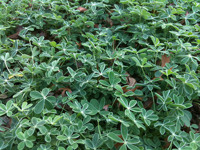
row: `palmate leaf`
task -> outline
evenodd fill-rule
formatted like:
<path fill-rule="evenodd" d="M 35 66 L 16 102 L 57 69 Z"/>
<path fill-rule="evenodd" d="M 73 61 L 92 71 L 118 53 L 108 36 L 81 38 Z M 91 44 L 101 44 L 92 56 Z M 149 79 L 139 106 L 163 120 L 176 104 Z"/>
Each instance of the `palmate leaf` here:
<path fill-rule="evenodd" d="M 124 140 L 126 141 L 128 136 L 128 130 L 126 126 L 122 125 L 121 126 L 121 133 Z"/>
<path fill-rule="evenodd" d="M 45 107 L 50 110 L 51 108 L 52 110 L 53 106 L 51 102 L 52 101 L 46 100 L 45 101 Z"/>
<path fill-rule="evenodd" d="M 103 85 L 106 86 L 110 86 L 110 85 L 107 81 L 103 80 L 98 81 Z"/>
<path fill-rule="evenodd" d="M 92 140 L 92 141 L 88 139 L 85 140 L 85 143 L 87 146 L 88 147 L 95 150 L 96 149 L 98 149 L 103 143 L 104 142 L 103 139 L 100 139 L 98 134 L 94 134 Z"/>
<path fill-rule="evenodd" d="M 34 99 L 39 99 L 43 98 L 43 97 L 40 92 L 36 91 L 31 91 L 30 96 Z"/>
<path fill-rule="evenodd" d="M 39 114 L 43 111 L 45 103 L 45 100 L 41 100 L 35 105 L 34 112 L 37 114 Z"/>
<path fill-rule="evenodd" d="M 108 133 L 108 135 L 107 136 L 114 141 L 119 143 L 123 143 L 125 142 L 114 133 Z"/>
<path fill-rule="evenodd" d="M 25 146 L 25 141 L 24 143 L 23 141 L 19 143 L 17 147 L 19 150 L 23 150 Z"/>
<path fill-rule="evenodd" d="M 5 144 L 4 141 L 1 140 L 0 143 L 0 149 L 5 149 L 8 145 L 9 144 Z"/>
<path fill-rule="evenodd" d="M 127 144 L 128 148 L 131 150 L 139 150 L 141 149 L 137 147 L 137 146 L 129 144 Z"/>
<path fill-rule="evenodd" d="M 46 97 L 50 91 L 50 89 L 46 88 L 44 88 L 41 93 L 43 97 Z"/>
<path fill-rule="evenodd" d="M 114 85 L 115 75 L 114 77 L 114 72 L 110 72 L 108 75 L 110 84 L 113 85 Z"/>
<path fill-rule="evenodd" d="M 127 150 L 127 148 L 125 144 L 123 144 L 120 148 L 119 150 Z"/>
<path fill-rule="evenodd" d="M 109 72 L 108 77 L 109 77 L 109 81 L 112 87 L 115 87 L 113 86 L 117 84 L 121 81 L 120 78 L 117 78 L 114 73 L 115 72 L 110 71 L 112 72 Z"/>
<path fill-rule="evenodd" d="M 58 135 L 60 136 L 57 136 L 57 139 L 60 141 L 64 141 L 68 139 L 67 136 L 62 135 Z"/>

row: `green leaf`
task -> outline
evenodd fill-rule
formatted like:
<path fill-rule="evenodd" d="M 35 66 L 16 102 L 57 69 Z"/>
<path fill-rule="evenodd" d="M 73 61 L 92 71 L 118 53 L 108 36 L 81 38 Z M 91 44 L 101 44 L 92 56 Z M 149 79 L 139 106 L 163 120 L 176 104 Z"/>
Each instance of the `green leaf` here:
<path fill-rule="evenodd" d="M 5 105 L 4 104 L 0 104 L 0 110 L 2 111 L 6 111 L 7 110 Z"/>
<path fill-rule="evenodd" d="M 20 142 L 17 146 L 18 150 L 23 150 L 25 146 L 25 142 L 21 141 L 23 142 Z"/>
<path fill-rule="evenodd" d="M 136 136 L 135 137 L 129 140 L 128 141 L 129 144 L 136 144 L 140 142 L 139 138 Z"/>
<path fill-rule="evenodd" d="M 123 144 L 120 148 L 119 150 L 127 150 L 127 148 L 125 144 Z"/>
<path fill-rule="evenodd" d="M 45 100 L 45 107 L 50 110 L 50 109 L 54 108 L 53 107 L 52 103 L 48 100 Z"/>
<path fill-rule="evenodd" d="M 144 93 L 140 90 L 135 90 L 134 93 L 135 96 L 142 96 L 143 94 Z"/>
<path fill-rule="evenodd" d="M 192 115 L 189 111 L 185 110 L 184 111 L 184 116 L 181 117 L 181 120 L 184 122 L 187 127 L 190 127 L 190 122 L 192 118 Z"/>
<path fill-rule="evenodd" d="M 21 140 L 24 140 L 25 138 L 24 134 L 22 132 L 18 132 L 20 133 L 17 133 L 17 137 Z"/>
<path fill-rule="evenodd" d="M 46 88 L 44 88 L 41 93 L 43 97 L 43 98 L 47 96 L 50 91 L 50 89 Z"/>
<path fill-rule="evenodd" d="M 136 94 L 132 91 L 129 91 L 124 94 L 127 96 L 132 96 Z"/>
<path fill-rule="evenodd" d="M 30 96 L 35 99 L 40 99 L 44 97 L 37 91 L 31 91 Z"/>
<path fill-rule="evenodd" d="M 67 67 L 68 72 L 69 72 L 73 79 L 75 77 L 76 73 L 71 67 Z"/>
<path fill-rule="evenodd" d="M 110 85 L 107 81 L 103 80 L 98 81 L 103 85 L 106 86 L 110 86 Z"/>
<path fill-rule="evenodd" d="M 129 104 L 130 107 L 134 107 L 137 103 L 137 101 L 135 100 L 131 100 Z"/>
<path fill-rule="evenodd" d="M 121 133 L 124 140 L 126 141 L 128 137 L 128 131 L 127 127 L 125 127 L 122 123 L 121 126 Z"/>
<path fill-rule="evenodd" d="M 68 139 L 67 137 L 63 135 L 60 135 L 56 137 L 59 141 L 64 141 Z"/>
<path fill-rule="evenodd" d="M 32 148 L 33 147 L 33 143 L 31 141 L 27 140 L 25 143 L 28 148 Z"/>
<path fill-rule="evenodd" d="M 45 100 L 40 100 L 35 106 L 34 111 L 36 114 L 40 114 L 42 112 L 44 108 Z"/>
<path fill-rule="evenodd" d="M 29 136 L 33 135 L 33 134 L 35 130 L 34 128 L 29 128 L 27 131 L 27 132 Z"/>
<path fill-rule="evenodd" d="M 125 142 L 114 133 L 108 133 L 108 135 L 107 136 L 114 141 L 120 143 L 121 143 Z"/>
<path fill-rule="evenodd" d="M 136 57 L 132 57 L 132 58 L 136 63 L 137 66 L 141 66 L 140 62 Z"/>
<path fill-rule="evenodd" d="M 116 89 L 122 93 L 123 93 L 123 90 L 121 86 L 117 84 L 116 86 L 115 84 L 115 89 Z"/>
<path fill-rule="evenodd" d="M 46 134 L 47 130 L 48 131 L 45 126 L 39 126 L 38 128 L 43 135 Z"/>
<path fill-rule="evenodd" d="M 92 27 L 94 26 L 94 22 L 90 21 L 87 21 L 86 24 Z"/>
<path fill-rule="evenodd" d="M 91 140 L 87 139 L 85 141 L 86 146 L 92 149 L 93 149 L 93 144 Z"/>
<path fill-rule="evenodd" d="M 45 135 L 45 140 L 47 143 L 51 142 L 51 136 L 48 134 Z"/>
<path fill-rule="evenodd" d="M 50 45 L 54 47 L 58 46 L 56 45 L 58 44 L 54 41 L 50 42 Z"/>
<path fill-rule="evenodd" d="M 115 75 L 114 77 L 114 72 L 109 72 L 108 77 L 109 77 L 109 81 L 111 85 L 114 85 Z"/>
<path fill-rule="evenodd" d="M 22 110 L 24 110 L 29 108 L 34 104 L 28 104 L 27 102 L 23 102 L 22 105 Z"/>
<path fill-rule="evenodd" d="M 130 144 L 127 144 L 128 148 L 131 150 L 140 150 L 138 147 Z"/>
<path fill-rule="evenodd" d="M 65 148 L 63 147 L 58 147 L 58 150 L 65 150 Z"/>
<path fill-rule="evenodd" d="M 128 102 L 126 98 L 122 96 L 122 98 L 121 96 L 118 100 L 122 105 L 123 106 L 126 108 L 130 107 L 128 106 Z"/>

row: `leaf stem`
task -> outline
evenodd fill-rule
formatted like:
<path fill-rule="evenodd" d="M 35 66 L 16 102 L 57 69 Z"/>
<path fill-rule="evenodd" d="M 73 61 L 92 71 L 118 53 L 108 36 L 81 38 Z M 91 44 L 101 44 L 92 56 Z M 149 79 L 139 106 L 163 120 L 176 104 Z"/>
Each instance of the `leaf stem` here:
<path fill-rule="evenodd" d="M 154 96 L 152 90 L 151 91 L 153 102 L 153 110 L 155 111 L 156 110 L 155 107 L 155 101 Z"/>
<path fill-rule="evenodd" d="M 142 66 L 141 68 L 144 76 L 146 79 L 146 75 L 144 70 Z"/>
<path fill-rule="evenodd" d="M 100 137 L 101 138 L 102 138 L 101 131 L 100 131 L 99 118 L 97 119 L 98 125 L 98 130 Z"/>
<path fill-rule="evenodd" d="M 6 60 L 4 60 L 5 65 L 10 75 L 11 74 L 12 74 L 9 69 L 7 65 Z"/>

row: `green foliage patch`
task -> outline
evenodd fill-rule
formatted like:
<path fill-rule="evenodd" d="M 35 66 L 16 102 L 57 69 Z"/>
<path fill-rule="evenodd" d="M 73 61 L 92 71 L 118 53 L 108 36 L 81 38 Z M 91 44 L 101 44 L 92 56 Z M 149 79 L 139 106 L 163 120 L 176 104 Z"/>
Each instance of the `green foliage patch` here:
<path fill-rule="evenodd" d="M 164 149 L 185 150 L 200 150 L 199 114 L 194 112 L 193 106 L 199 107 L 200 87 L 200 47 L 200 0 L 194 0 L 30 0 L 0 0 L 0 137 L 0 150 L 24 150 L 28 149 L 35 150 L 79 150 L 83 149 L 102 150 L 160 150 Z"/>

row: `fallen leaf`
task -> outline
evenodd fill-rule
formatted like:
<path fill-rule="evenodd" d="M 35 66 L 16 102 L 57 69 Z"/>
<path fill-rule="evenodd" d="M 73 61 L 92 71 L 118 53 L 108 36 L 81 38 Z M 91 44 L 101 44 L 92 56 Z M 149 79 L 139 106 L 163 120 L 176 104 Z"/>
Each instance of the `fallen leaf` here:
<path fill-rule="evenodd" d="M 117 99 L 114 103 L 115 106 L 116 104 L 119 109 L 121 105 L 121 104 Z"/>
<path fill-rule="evenodd" d="M 0 99 L 6 99 L 8 96 L 5 94 L 0 94 Z"/>
<path fill-rule="evenodd" d="M 168 64 L 170 61 L 170 57 L 171 59 L 170 55 L 169 57 L 165 54 L 163 55 L 162 56 L 161 63 L 161 67 L 165 67 L 167 62 Z M 155 77 L 152 79 L 159 78 L 160 78 L 162 82 L 163 78 L 162 77 L 163 73 L 160 77 Z M 172 70 L 172 68 L 169 69 Z"/>
<path fill-rule="evenodd" d="M 47 33 L 45 31 L 41 31 L 39 35 L 42 36 L 47 37 Z"/>
<path fill-rule="evenodd" d="M 72 93 L 71 89 L 67 88 L 60 88 L 59 90 L 63 92 L 61 94 L 63 97 L 67 94 L 65 94 L 67 90 L 69 93 Z"/>
<path fill-rule="evenodd" d="M 32 6 L 32 4 L 31 3 L 28 4 L 29 6 L 30 9 Z"/>
<path fill-rule="evenodd" d="M 136 97 L 136 99 L 138 99 L 142 101 L 144 99 L 141 97 Z"/>
<path fill-rule="evenodd" d="M 4 127 L 5 127 L 5 130 L 0 130 L 0 132 L 2 132 L 6 131 L 6 129 L 9 129 L 10 128 L 12 123 L 12 119 L 6 116 L 2 116 L 4 117 L 0 117 L 0 118 L 2 121 L 2 122 L 1 126 Z"/>
<path fill-rule="evenodd" d="M 167 137 L 163 140 L 165 141 L 165 145 L 162 147 L 166 149 L 167 147 L 168 149 L 170 145 L 170 141 L 169 143 L 167 139 L 169 138 Z"/>
<path fill-rule="evenodd" d="M 76 62 L 78 63 L 76 63 L 78 68 L 82 67 L 83 65 L 83 63 L 79 61 Z"/>
<path fill-rule="evenodd" d="M 183 130 L 188 133 L 191 131 L 189 126 L 188 128 L 185 124 L 183 127 Z"/>
<path fill-rule="evenodd" d="M 106 21 L 112 28 L 113 25 L 113 21 L 109 18 L 107 18 Z"/>
<path fill-rule="evenodd" d="M 19 38 L 18 34 L 19 36 L 20 31 L 16 33 L 9 36 L 7 36 L 11 39 L 18 39 Z"/>
<path fill-rule="evenodd" d="M 109 103 L 108 105 L 106 105 L 102 108 L 106 111 L 108 111 Z"/>
<path fill-rule="evenodd" d="M 170 55 L 168 58 L 166 54 L 164 54 L 163 56 L 162 54 L 161 64 L 162 62 L 161 67 L 165 67 L 166 63 L 169 63 L 170 61 Z"/>
<path fill-rule="evenodd" d="M 122 87 L 124 93 L 128 92 L 129 91 L 135 92 L 134 91 L 139 88 L 142 88 L 138 86 L 132 89 L 127 89 L 127 86 L 123 86 L 125 87 Z"/>
<path fill-rule="evenodd" d="M 23 27 L 21 26 L 17 26 L 16 29 L 16 33 L 9 36 L 7 36 L 11 39 L 18 39 L 19 38 L 19 34 L 22 29 L 23 31 Z"/>
<path fill-rule="evenodd" d="M 94 24 L 94 28 L 98 28 L 100 26 L 98 24 Z"/>
<path fill-rule="evenodd" d="M 151 108 L 153 104 L 153 100 L 152 99 L 148 99 L 146 102 L 145 100 L 143 104 L 145 109 L 150 109 Z"/>
<path fill-rule="evenodd" d="M 29 2 L 31 3 L 29 3 L 27 8 L 26 9 L 30 8 L 34 5 L 30 4 L 32 3 L 32 0 Z"/>
<path fill-rule="evenodd" d="M 80 49 L 82 45 L 81 46 L 81 42 L 78 43 L 77 41 L 76 44 L 78 47 Z"/>
<path fill-rule="evenodd" d="M 78 7 L 77 10 L 81 11 L 79 12 L 83 12 L 87 11 L 87 9 L 83 7 L 79 6 L 81 7 Z"/>
<path fill-rule="evenodd" d="M 131 77 L 129 73 L 125 73 L 128 75 L 126 79 L 127 80 L 127 84 L 131 87 L 133 87 L 136 83 L 136 82 L 135 78 Z M 127 89 L 127 86 L 126 86 L 122 87 L 122 88 L 125 93 L 129 91 L 133 91 L 134 93 L 135 90 L 139 88 L 140 87 L 136 87 L 133 89 Z"/>
<path fill-rule="evenodd" d="M 135 78 L 131 77 L 129 73 L 125 73 L 128 74 L 128 77 L 126 78 L 129 86 L 133 87 L 136 83 L 136 82 Z"/>

